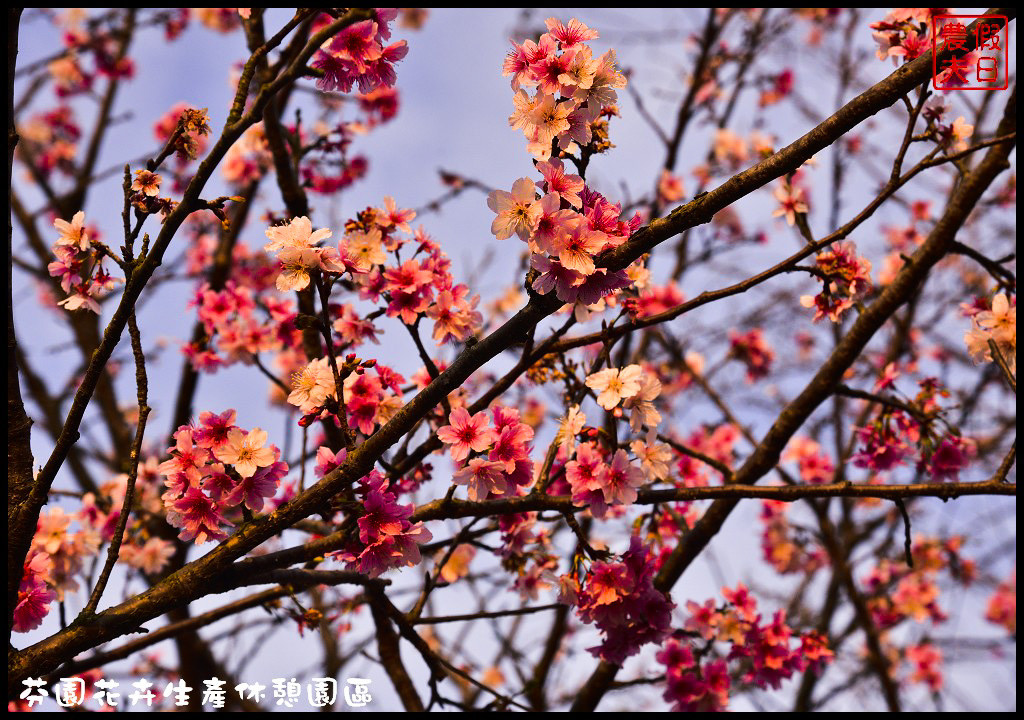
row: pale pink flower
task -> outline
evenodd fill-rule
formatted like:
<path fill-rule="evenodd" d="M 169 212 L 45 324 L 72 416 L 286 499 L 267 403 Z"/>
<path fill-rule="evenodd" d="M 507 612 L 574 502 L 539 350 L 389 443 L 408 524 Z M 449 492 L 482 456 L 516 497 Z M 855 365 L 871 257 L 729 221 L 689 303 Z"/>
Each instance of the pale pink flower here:
<path fill-rule="evenodd" d="M 557 259 L 551 259 L 543 255 L 536 253 L 531 256 L 531 267 L 541 273 L 533 283 L 532 288 L 540 294 L 548 294 L 554 289 L 559 300 L 566 303 L 574 302 L 579 293 L 573 289 L 581 285 L 585 277 L 573 270 L 563 267 Z"/>
<path fill-rule="evenodd" d="M 585 103 L 597 109 L 601 106 L 608 106 L 617 102 L 617 95 L 616 90 L 624 88 L 627 82 L 625 76 L 618 70 L 615 50 L 608 50 L 597 59 L 597 65 L 594 77 L 589 88 L 579 88 L 572 98 L 579 104 Z"/>
<path fill-rule="evenodd" d="M 715 134 L 713 152 L 716 160 L 719 164 L 732 169 L 737 169 L 748 162 L 749 154 L 746 142 L 741 136 L 734 132 L 725 128 L 719 128 Z"/>
<path fill-rule="evenodd" d="M 965 342 L 972 359 L 976 362 L 993 360 L 988 341 L 993 339 L 1010 366 L 1011 371 L 1015 373 L 1016 353 L 1016 304 L 1011 305 L 1005 293 L 999 293 L 993 298 L 991 310 L 979 312 L 972 319 L 972 328 L 965 336 Z"/>
<path fill-rule="evenodd" d="M 498 215 L 492 222 L 491 231 L 499 241 L 505 239 L 515 233 L 524 241 L 528 239 L 542 211 L 541 206 L 537 201 L 533 183 L 529 178 L 521 178 L 515 182 L 511 193 L 497 189 L 488 195 L 487 203 L 489 208 Z"/>
<path fill-rule="evenodd" d="M 61 219 L 54 220 L 54 227 L 60 234 L 55 245 L 67 245 L 74 246 L 83 251 L 89 249 L 90 245 L 87 231 L 84 226 L 84 211 L 79 211 L 73 217 L 70 223 Z"/>
<path fill-rule="evenodd" d="M 168 506 L 166 518 L 170 525 L 181 529 L 179 539 L 186 541 L 195 540 L 196 544 L 203 544 L 210 539 L 223 539 L 228 536 L 219 526 L 227 521 L 221 516 L 218 506 L 197 487 L 189 487 L 183 497 L 174 501 Z"/>
<path fill-rule="evenodd" d="M 86 293 L 80 290 L 76 290 L 76 292 L 63 300 L 59 301 L 58 305 L 63 306 L 66 310 L 72 311 L 83 308 L 99 314 L 101 310 L 100 306 L 97 301 Z"/>
<path fill-rule="evenodd" d="M 231 430 L 228 436 L 228 442 L 224 445 L 215 449 L 214 453 L 217 459 L 227 464 L 233 465 L 240 476 L 247 478 L 255 474 L 258 468 L 269 466 L 277 460 L 274 446 L 264 447 L 268 436 L 266 432 L 257 427 L 246 433 L 239 429 Z"/>
<path fill-rule="evenodd" d="M 316 248 L 302 248 L 289 246 L 282 249 L 277 256 L 283 267 L 276 281 L 276 288 L 283 292 L 302 290 L 309 286 L 310 280 L 309 270 L 320 266 L 320 256 Z"/>
<path fill-rule="evenodd" d="M 576 437 L 582 430 L 586 421 L 586 416 L 581 410 L 579 405 L 573 405 L 567 412 L 566 416 L 561 419 L 558 431 L 557 430 L 556 440 L 567 457 L 571 456 L 575 447 Z"/>
<path fill-rule="evenodd" d="M 467 302 L 468 287 L 460 283 L 451 289 L 439 292 L 435 304 L 427 309 L 426 315 L 435 322 L 433 333 L 434 340 L 440 345 L 451 339 L 461 342 L 466 340 L 471 335 L 482 325 L 483 319 L 481 313 L 475 310 L 480 298 L 476 294 Z"/>
<path fill-rule="evenodd" d="M 564 246 L 567 230 L 580 215 L 570 209 L 562 209 L 559 195 L 555 193 L 548 193 L 539 202 L 540 210 L 531 236 L 528 241 L 531 251 L 557 254 Z"/>
<path fill-rule="evenodd" d="M 188 426 L 183 426 L 174 433 L 176 443 L 175 447 L 169 450 L 172 457 L 158 466 L 158 473 L 169 477 L 179 474 L 185 475 L 190 485 L 196 485 L 203 476 L 205 466 L 210 454 L 209 449 L 193 446 L 193 430 Z"/>
<path fill-rule="evenodd" d="M 637 439 L 630 444 L 630 448 L 639 460 L 648 480 L 663 479 L 668 477 L 673 456 L 671 448 L 665 444 L 656 442 L 656 434 L 652 428 L 648 433 L 646 440 Z"/>
<path fill-rule="evenodd" d="M 640 392 L 642 371 L 639 365 L 633 364 L 621 369 L 610 368 L 596 372 L 586 378 L 585 385 L 598 393 L 597 403 L 606 410 L 612 410 L 622 399 L 631 397 Z"/>
<path fill-rule="evenodd" d="M 382 234 L 379 228 L 373 227 L 367 232 L 356 231 L 345 235 L 345 246 L 342 250 L 352 262 L 356 264 L 361 272 L 368 272 L 375 265 L 383 264 L 388 260 L 383 246 Z"/>
<path fill-rule="evenodd" d="M 307 414 L 324 405 L 328 397 L 336 397 L 336 386 L 333 372 L 328 364 L 328 358 L 324 357 L 313 360 L 302 369 L 292 375 L 292 382 L 293 390 L 287 399 L 288 403 L 298 406 L 303 413 Z"/>
<path fill-rule="evenodd" d="M 775 198 L 779 201 L 780 207 L 773 212 L 772 217 L 776 217 L 785 216 L 788 224 L 791 226 L 795 225 L 796 214 L 806 214 L 808 211 L 807 203 L 803 200 L 803 193 L 802 189 L 793 186 L 784 180 L 781 185 L 775 189 L 774 194 Z"/>
<path fill-rule="evenodd" d="M 512 90 L 519 91 L 522 85 L 533 86 L 537 84 L 531 69 L 532 65 L 542 53 L 535 42 L 531 40 L 525 40 L 521 46 L 513 42 L 513 50 L 509 51 L 503 64 L 503 77 L 512 76 L 511 84 Z"/>
<path fill-rule="evenodd" d="M 673 174 L 666 169 L 663 169 L 658 186 L 658 196 L 659 202 L 663 205 L 668 205 L 678 202 L 683 199 L 684 193 L 682 178 Z"/>
<path fill-rule="evenodd" d="M 569 50 L 580 44 L 599 37 L 598 31 L 590 28 L 575 18 L 570 19 L 566 24 L 554 17 L 545 19 L 545 24 L 551 37 L 559 41 L 563 50 Z"/>
<path fill-rule="evenodd" d="M 561 94 L 566 97 L 573 97 L 575 92 L 585 93 L 589 91 L 592 86 L 599 67 L 598 61 L 594 59 L 591 48 L 587 46 L 581 46 L 573 55 L 567 67 L 558 76 Z"/>
<path fill-rule="evenodd" d="M 645 425 L 650 428 L 654 428 L 662 419 L 653 404 L 653 400 L 660 395 L 662 388 L 660 381 L 652 373 L 644 373 L 641 382 L 640 388 L 637 393 L 625 400 L 623 408 L 631 411 L 630 420 L 630 427 L 635 432 Z"/>
<path fill-rule="evenodd" d="M 13 630 L 20 633 L 29 631 L 38 627 L 49 612 L 49 605 L 56 597 L 56 593 L 47 586 L 46 579 L 52 572 L 52 562 L 46 554 L 37 552 L 25 564 L 17 598 L 17 603 L 13 615 Z"/>
<path fill-rule="evenodd" d="M 67 515 L 61 507 L 55 506 L 41 512 L 37 524 L 37 528 L 32 540 L 32 546 L 52 555 L 56 554 L 60 549 L 62 544 L 68 535 L 68 529 L 72 518 Z"/>
<path fill-rule="evenodd" d="M 468 485 L 468 496 L 471 501 L 476 502 L 484 500 L 491 494 L 502 496 L 507 491 L 507 483 L 503 463 L 490 461 L 479 457 L 471 460 L 466 465 L 455 472 L 453 482 L 457 485 Z"/>
<path fill-rule="evenodd" d="M 276 252 L 288 247 L 303 249 L 314 247 L 319 242 L 332 236 L 331 230 L 325 228 L 313 231 L 311 221 L 307 216 L 294 218 L 286 225 L 276 226 L 267 228 L 265 233 L 269 241 L 263 248 L 268 252 Z"/>
<path fill-rule="evenodd" d="M 515 97 L 516 110 L 509 119 L 509 123 L 513 128 L 522 129 L 527 139 L 541 148 L 547 147 L 547 156 L 550 156 L 550 144 L 555 137 L 569 130 L 568 117 L 575 108 L 575 102 L 556 102 L 554 95 L 540 95 L 532 101 L 524 91 L 519 91 Z"/>
<path fill-rule="evenodd" d="M 155 537 L 150 537 L 144 545 L 140 546 L 129 544 L 122 545 L 119 554 L 120 559 L 133 567 L 137 568 L 147 574 L 154 575 L 158 573 L 164 568 L 175 553 L 175 548 L 172 542 Z"/>
<path fill-rule="evenodd" d="M 234 507 L 244 502 L 245 506 L 253 512 L 262 512 L 266 499 L 274 496 L 282 478 L 288 473 L 288 464 L 281 462 L 274 462 L 267 466 L 260 468 L 249 477 L 245 477 L 229 492 L 220 501 L 224 507 Z"/>
<path fill-rule="evenodd" d="M 567 119 L 569 126 L 568 130 L 559 135 L 558 144 L 560 149 L 573 152 L 577 150 L 569 148 L 574 142 L 581 146 L 586 146 L 591 142 L 593 137 L 591 125 L 601 114 L 600 106 L 596 104 L 589 104 L 576 107 L 569 115 Z M 545 149 L 549 151 L 550 147 Z"/>
<path fill-rule="evenodd" d="M 463 543 L 457 546 L 451 554 L 440 571 L 440 576 L 443 581 L 447 583 L 452 583 L 468 574 L 469 570 L 469 566 L 476 553 L 476 549 L 471 545 Z M 442 559 L 448 552 L 442 551 Z"/>
<path fill-rule="evenodd" d="M 548 193 L 554 193 L 567 202 L 573 207 L 579 209 L 582 204 L 580 193 L 583 189 L 585 184 L 582 178 L 578 175 L 567 175 L 564 170 L 563 163 L 559 158 L 536 163 L 536 168 L 545 179 L 537 184 Z"/>

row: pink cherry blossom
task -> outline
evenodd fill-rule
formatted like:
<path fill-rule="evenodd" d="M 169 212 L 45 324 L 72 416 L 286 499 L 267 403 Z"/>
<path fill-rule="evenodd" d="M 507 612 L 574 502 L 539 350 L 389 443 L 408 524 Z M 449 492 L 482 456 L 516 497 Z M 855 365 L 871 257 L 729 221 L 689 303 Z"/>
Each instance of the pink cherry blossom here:
<path fill-rule="evenodd" d="M 478 452 L 485 450 L 493 443 L 497 436 L 493 429 L 488 428 L 488 419 L 485 412 L 480 412 L 471 417 L 465 408 L 457 408 L 449 415 L 449 425 L 443 427 L 438 430 L 437 436 L 443 443 L 451 445 L 451 455 L 453 460 L 458 462 L 466 459 L 471 451 Z"/>
<path fill-rule="evenodd" d="M 476 502 L 485 500 L 491 495 L 504 495 L 508 488 L 505 472 L 505 464 L 501 462 L 495 462 L 479 458 L 473 458 L 464 466 L 456 471 L 452 481 L 457 485 L 468 485 L 469 500 Z"/>
<path fill-rule="evenodd" d="M 268 436 L 266 432 L 257 427 L 248 432 L 236 429 L 229 432 L 227 443 L 214 451 L 215 456 L 222 462 L 233 465 L 236 471 L 244 478 L 252 477 L 260 467 L 268 467 L 277 460 L 277 452 L 274 446 L 264 447 Z"/>

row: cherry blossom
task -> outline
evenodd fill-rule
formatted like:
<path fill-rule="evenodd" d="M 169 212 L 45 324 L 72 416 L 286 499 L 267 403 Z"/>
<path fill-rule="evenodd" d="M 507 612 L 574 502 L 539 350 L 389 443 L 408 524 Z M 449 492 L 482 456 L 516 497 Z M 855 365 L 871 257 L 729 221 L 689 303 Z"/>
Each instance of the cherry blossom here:
<path fill-rule="evenodd" d="M 631 398 L 641 390 L 641 380 L 643 372 L 640 366 L 635 364 L 620 368 L 608 368 L 589 375 L 586 380 L 586 386 L 598 393 L 597 400 L 598 404 L 606 410 L 612 410 L 623 398 Z"/>
<path fill-rule="evenodd" d="M 288 397 L 288 402 L 299 407 L 304 414 L 310 413 L 323 406 L 328 398 L 336 399 L 336 390 L 335 379 L 327 358 L 319 358 L 311 361 L 300 371 L 293 375 L 293 390 Z"/>
<path fill-rule="evenodd" d="M 1016 310 L 1015 301 L 1011 304 L 1005 293 L 998 293 L 992 299 L 991 310 L 984 310 L 972 316 L 972 329 L 964 336 L 968 351 L 976 363 L 982 360 L 992 361 L 992 355 L 987 341 L 994 340 L 1010 366 L 1011 372 L 1015 372 L 1016 348 Z"/>
<path fill-rule="evenodd" d="M 796 223 L 796 214 L 805 214 L 809 212 L 809 207 L 803 197 L 804 195 L 802 188 L 796 187 L 784 180 L 776 189 L 773 194 L 781 206 L 773 212 L 772 217 L 784 216 L 791 227 Z"/>
<path fill-rule="evenodd" d="M 479 412 L 471 417 L 465 408 L 456 408 L 449 417 L 449 425 L 439 429 L 437 435 L 442 442 L 451 445 L 451 455 L 453 460 L 458 461 L 465 460 L 471 451 L 480 452 L 488 448 L 496 438 L 496 432 L 488 427 L 488 419 L 485 412 Z"/>
<path fill-rule="evenodd" d="M 541 213 L 541 206 L 537 203 L 533 181 L 528 178 L 521 178 L 514 183 L 511 193 L 497 189 L 489 194 L 487 201 L 488 207 L 498 215 L 492 223 L 491 231 L 497 239 L 502 240 L 516 234 L 525 241 L 532 231 Z"/>
<path fill-rule="evenodd" d="M 276 461 L 276 450 L 273 446 L 264 447 L 268 434 L 259 428 L 253 428 L 249 433 L 236 428 L 228 433 L 228 442 L 223 446 L 216 449 L 214 453 L 219 461 L 233 465 L 236 471 L 244 478 L 252 477 L 258 468 L 268 466 Z"/>

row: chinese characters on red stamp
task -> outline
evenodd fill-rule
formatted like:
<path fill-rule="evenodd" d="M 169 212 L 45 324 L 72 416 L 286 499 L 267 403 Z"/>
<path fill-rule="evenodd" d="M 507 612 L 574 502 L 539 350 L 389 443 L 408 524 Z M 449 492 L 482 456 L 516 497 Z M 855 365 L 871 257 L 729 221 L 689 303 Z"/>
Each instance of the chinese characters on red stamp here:
<path fill-rule="evenodd" d="M 1009 41 L 1007 17 L 998 15 L 936 15 L 932 20 L 933 70 L 933 87 L 937 90 L 966 89 L 1008 89 Z M 944 50 L 952 54 L 939 59 Z M 976 20 L 977 24 L 973 28 L 969 25 Z"/>

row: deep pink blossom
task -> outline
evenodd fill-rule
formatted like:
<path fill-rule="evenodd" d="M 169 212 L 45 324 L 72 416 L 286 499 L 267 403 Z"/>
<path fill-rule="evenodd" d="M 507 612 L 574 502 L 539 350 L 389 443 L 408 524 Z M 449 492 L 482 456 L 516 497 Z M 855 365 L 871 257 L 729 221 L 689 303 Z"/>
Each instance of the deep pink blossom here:
<path fill-rule="evenodd" d="M 222 516 L 216 504 L 197 487 L 189 487 L 183 497 L 170 504 L 167 513 L 167 520 L 170 525 L 181 529 L 178 538 L 184 541 L 194 541 L 198 544 L 202 544 L 211 539 L 219 540 L 226 538 L 227 534 L 220 529 L 220 525 L 227 522 Z"/>
<path fill-rule="evenodd" d="M 451 445 L 451 453 L 452 459 L 458 462 L 466 459 L 471 451 L 480 452 L 488 448 L 496 438 L 495 432 L 488 427 L 488 420 L 485 412 L 480 412 L 471 417 L 465 408 L 457 408 L 449 415 L 449 425 L 443 427 L 438 430 L 437 436 L 443 443 Z"/>

